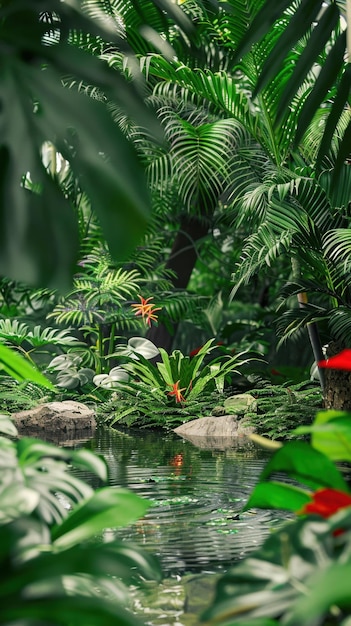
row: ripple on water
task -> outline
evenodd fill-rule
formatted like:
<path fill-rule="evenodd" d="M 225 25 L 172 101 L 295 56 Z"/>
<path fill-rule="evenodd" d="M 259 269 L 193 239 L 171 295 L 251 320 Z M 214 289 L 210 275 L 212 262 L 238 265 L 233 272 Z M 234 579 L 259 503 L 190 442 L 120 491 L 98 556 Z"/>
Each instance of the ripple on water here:
<path fill-rule="evenodd" d="M 219 571 L 257 547 L 279 521 L 276 513 L 262 510 L 241 511 L 268 457 L 265 453 L 249 445 L 223 451 L 200 449 L 175 435 L 155 432 L 121 432 L 104 429 L 98 432 L 91 444 L 94 450 L 104 456 L 109 466 L 111 485 L 126 487 L 150 501 L 151 505 L 146 515 L 131 526 L 113 531 L 116 536 L 125 541 L 131 541 L 159 556 L 165 575 L 174 575 L 186 572 Z"/>

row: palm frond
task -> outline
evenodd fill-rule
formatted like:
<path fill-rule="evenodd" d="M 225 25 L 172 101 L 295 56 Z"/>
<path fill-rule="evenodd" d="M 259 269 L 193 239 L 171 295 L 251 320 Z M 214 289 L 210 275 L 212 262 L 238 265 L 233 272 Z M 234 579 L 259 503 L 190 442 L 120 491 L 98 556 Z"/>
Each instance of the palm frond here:
<path fill-rule="evenodd" d="M 320 323 L 329 319 L 329 314 L 328 310 L 307 303 L 303 308 L 292 308 L 284 312 L 281 316 L 277 318 L 275 326 L 277 334 L 281 338 L 277 345 L 279 347 L 294 337 L 296 341 L 309 324 Z"/>
<path fill-rule="evenodd" d="M 240 262 L 237 264 L 237 268 L 232 275 L 232 280 L 235 284 L 229 297 L 233 298 L 241 286 L 247 285 L 250 280 L 258 271 L 268 267 L 280 256 L 286 252 L 290 247 L 292 239 L 292 233 L 288 231 L 283 232 L 279 235 L 273 233 L 267 222 L 263 222 L 258 228 L 256 233 L 254 233 L 248 237 L 242 251 Z"/>
<path fill-rule="evenodd" d="M 351 307 L 339 307 L 331 311 L 329 318 L 329 327 L 331 335 L 336 341 L 340 341 L 342 345 L 347 346 L 351 345 Z"/>
<path fill-rule="evenodd" d="M 280 103 L 276 115 L 276 119 L 286 119 L 289 106 L 305 80 L 308 73 L 317 69 L 317 77 L 298 115 L 297 131 L 295 135 L 295 144 L 300 142 L 319 107 L 322 103 L 332 97 L 333 105 L 329 110 L 328 119 L 318 158 L 319 164 L 328 152 L 332 141 L 334 132 L 343 113 L 344 108 L 348 106 L 350 69 L 344 61 L 346 43 L 345 32 L 340 32 L 342 28 L 341 23 L 342 13 L 337 2 L 325 3 L 320 0 L 311 1 L 307 0 L 291 3 L 284 1 L 278 3 L 274 0 L 268 0 L 263 3 L 237 48 L 236 60 L 248 53 L 252 46 L 260 42 L 272 32 L 275 37 L 275 41 L 266 58 L 256 85 L 256 91 L 266 89 L 275 78 L 279 67 L 287 67 L 290 51 L 304 38 L 304 50 L 298 61 L 291 69 L 290 76 L 282 84 Z M 337 164 L 339 168 L 347 152 L 346 142 L 339 147 L 340 158 Z M 279 30 L 279 23 L 283 22 L 289 11 L 290 17 L 283 29 Z"/>

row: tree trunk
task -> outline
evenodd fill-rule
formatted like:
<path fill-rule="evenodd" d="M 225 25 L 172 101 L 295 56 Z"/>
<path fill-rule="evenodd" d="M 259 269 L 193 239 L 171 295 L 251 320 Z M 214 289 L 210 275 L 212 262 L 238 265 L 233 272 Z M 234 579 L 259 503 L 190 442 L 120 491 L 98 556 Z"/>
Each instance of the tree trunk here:
<path fill-rule="evenodd" d="M 181 220 L 180 227 L 173 244 L 169 259 L 166 264 L 166 268 L 173 270 L 176 275 L 173 281 L 173 285 L 175 289 L 186 289 L 197 260 L 197 251 L 196 242 L 203 238 L 208 232 L 208 220 L 196 216 L 184 215 Z M 163 324 L 150 328 L 147 334 L 147 338 L 153 342 L 158 347 L 162 347 L 169 352 L 171 351 L 174 337 L 178 324 L 173 322 L 170 329 Z"/>
<path fill-rule="evenodd" d="M 347 410 L 351 410 L 351 372 L 342 370 L 332 369 L 325 369 L 324 409 Z M 343 347 L 336 342 L 332 342 L 328 345 L 326 357 L 329 358 L 337 354 L 342 351 Z"/>

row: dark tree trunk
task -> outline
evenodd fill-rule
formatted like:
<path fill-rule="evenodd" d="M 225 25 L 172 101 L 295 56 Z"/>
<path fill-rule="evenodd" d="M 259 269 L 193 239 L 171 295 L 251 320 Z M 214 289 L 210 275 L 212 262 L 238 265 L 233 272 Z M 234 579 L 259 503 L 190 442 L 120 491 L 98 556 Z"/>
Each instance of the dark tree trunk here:
<path fill-rule="evenodd" d="M 208 221 L 202 218 L 196 216 L 184 215 L 181 220 L 180 227 L 173 244 L 169 259 L 166 264 L 166 268 L 173 270 L 176 276 L 173 281 L 173 285 L 175 289 L 186 289 L 188 284 L 197 259 L 197 251 L 196 242 L 203 238 L 208 232 Z M 178 323 L 171 323 L 171 329 L 162 324 L 150 328 L 147 334 L 147 338 L 153 342 L 157 347 L 161 347 L 169 352 L 171 351 L 174 337 Z"/>
<path fill-rule="evenodd" d="M 351 410 L 351 372 L 342 370 L 325 369 L 324 407 L 327 409 L 344 410 Z M 327 359 L 337 354 L 342 351 L 343 347 L 336 342 L 331 342 L 327 349 Z"/>

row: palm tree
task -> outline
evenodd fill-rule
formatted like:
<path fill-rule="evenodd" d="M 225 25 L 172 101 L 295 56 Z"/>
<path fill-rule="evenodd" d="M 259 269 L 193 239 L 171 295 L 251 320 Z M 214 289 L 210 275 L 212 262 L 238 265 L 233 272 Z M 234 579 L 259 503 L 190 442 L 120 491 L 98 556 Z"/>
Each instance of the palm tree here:
<path fill-rule="evenodd" d="M 330 322 L 325 337 L 347 341 L 349 333 L 346 311 L 335 335 L 334 313 L 336 304 L 348 307 L 349 300 L 343 279 L 345 272 L 335 258 L 335 242 L 346 234 L 349 222 L 346 214 L 350 181 L 349 167 L 339 167 L 341 180 L 337 193 L 332 187 L 331 174 L 338 162 L 338 137 L 334 138 L 328 156 L 321 159 L 320 144 L 328 113 L 324 108 L 320 109 L 303 143 L 298 147 L 293 144 L 295 127 L 316 81 L 316 76 L 309 76 L 300 88 L 299 97 L 292 102 L 288 114 L 277 125 L 285 86 L 305 58 L 306 47 L 302 41 L 289 53 L 289 66 L 284 66 L 255 94 L 255 89 L 268 55 L 284 32 L 290 17 L 289 13 L 260 42 L 256 43 L 239 64 L 234 65 L 237 44 L 243 36 L 250 20 L 254 22 L 258 3 L 246 3 L 247 11 L 240 14 L 237 1 L 231 0 L 216 11 L 212 4 L 184 2 L 182 6 L 201 23 L 199 39 L 202 51 L 207 51 L 205 67 L 199 67 L 198 56 L 180 55 L 180 47 L 175 35 L 172 42 L 178 55 L 171 60 L 155 53 L 142 60 L 154 98 L 182 101 L 188 107 L 204 107 L 219 120 L 237 120 L 241 129 L 241 140 L 233 142 L 229 184 L 219 192 L 217 200 L 225 195 L 226 201 L 237 215 L 236 226 L 244 224 L 255 230 L 244 248 L 241 266 L 234 276 L 238 286 L 283 254 L 289 254 L 292 262 L 292 279 L 301 285 L 295 291 L 304 307 L 292 314 L 298 317 L 298 323 L 289 328 L 288 337 L 293 327 L 307 326 L 313 339 L 316 361 L 322 357 L 320 342 L 315 342 L 316 308 L 312 308 L 314 315 L 309 317 L 310 307 L 305 305 L 306 293 L 311 291 L 325 294 L 320 318 L 328 314 Z M 348 124 L 348 114 L 339 117 L 340 133 Z M 207 145 L 215 162 L 217 147 L 214 142 Z M 158 160 L 152 167 L 165 172 L 164 161 Z M 329 53 L 322 49 L 318 58 L 321 66 Z M 185 169 L 184 177 L 191 186 L 191 169 Z M 186 164 L 188 153 L 182 148 L 180 162 Z M 174 145 L 178 139 L 178 129 L 173 122 Z M 321 172 L 316 179 L 313 167 L 319 163 Z"/>
<path fill-rule="evenodd" d="M 135 142 L 147 168 L 154 206 L 164 205 L 179 222 L 166 268 L 174 272 L 174 289 L 186 289 L 199 252 L 199 246 L 209 232 L 221 203 L 240 191 L 255 170 L 263 165 L 256 162 L 257 150 L 244 176 L 238 181 L 238 147 L 242 146 L 243 154 L 257 144 L 257 119 L 252 114 L 252 104 L 245 95 L 245 80 L 238 81 L 232 77 L 227 67 L 230 59 L 227 43 L 218 36 L 213 45 L 213 33 L 214 15 L 210 4 L 186 2 L 181 5 L 194 23 L 198 23 L 196 47 L 190 48 L 181 31 L 167 22 L 158 20 L 152 2 L 143 2 L 143 14 L 136 13 L 129 4 L 115 0 L 111 5 L 111 17 L 118 15 L 123 25 L 125 36 L 145 73 L 148 90 L 148 103 L 155 109 L 164 130 L 166 143 L 163 149 L 133 125 L 119 110 L 114 108 L 115 119 L 122 125 L 129 138 Z M 166 37 L 174 52 L 167 50 L 162 55 L 151 45 L 145 47 L 145 40 L 138 35 L 142 27 L 142 19 L 150 24 L 156 33 Z M 152 339 L 159 345 L 170 348 L 172 339 L 168 330 L 161 325 L 150 333 Z M 112 66 L 120 68 L 126 65 L 126 56 L 114 50 L 104 55 Z M 92 0 L 86 5 L 93 16 L 99 2 Z M 265 141 L 265 148 L 273 156 L 276 147 Z M 205 72 L 199 68 L 205 62 Z M 131 72 L 133 67 L 127 59 Z M 264 141 L 264 133 L 259 140 Z"/>

